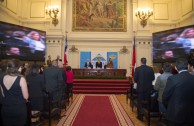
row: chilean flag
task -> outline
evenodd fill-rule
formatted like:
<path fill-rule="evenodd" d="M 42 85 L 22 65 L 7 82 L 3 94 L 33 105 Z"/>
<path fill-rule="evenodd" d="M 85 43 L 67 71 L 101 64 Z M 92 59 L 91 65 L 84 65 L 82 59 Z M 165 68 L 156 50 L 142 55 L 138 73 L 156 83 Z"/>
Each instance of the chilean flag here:
<path fill-rule="evenodd" d="M 132 76 L 134 76 L 135 69 L 136 65 L 136 52 L 135 39 L 135 35 L 133 41 L 134 41 L 133 45 L 133 49 L 132 60 Z"/>
<path fill-rule="evenodd" d="M 68 63 L 66 53 L 68 47 L 67 38 L 67 33 L 66 36 L 65 43 L 64 56 L 64 64 L 67 65 L 68 65 Z"/>

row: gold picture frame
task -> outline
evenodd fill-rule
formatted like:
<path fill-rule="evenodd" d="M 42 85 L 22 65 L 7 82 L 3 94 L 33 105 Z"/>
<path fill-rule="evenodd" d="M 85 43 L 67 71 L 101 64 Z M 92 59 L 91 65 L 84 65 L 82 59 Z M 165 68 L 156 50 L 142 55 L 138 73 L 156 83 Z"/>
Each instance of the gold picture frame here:
<path fill-rule="evenodd" d="M 127 30 L 127 0 L 73 0 L 73 20 L 72 31 L 77 32 L 126 32 Z"/>

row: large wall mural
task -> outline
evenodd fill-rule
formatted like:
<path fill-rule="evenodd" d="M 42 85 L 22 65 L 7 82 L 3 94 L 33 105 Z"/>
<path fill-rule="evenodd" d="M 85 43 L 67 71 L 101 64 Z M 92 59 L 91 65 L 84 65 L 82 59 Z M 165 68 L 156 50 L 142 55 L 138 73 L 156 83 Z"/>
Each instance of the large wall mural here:
<path fill-rule="evenodd" d="M 73 31 L 90 32 L 126 32 L 127 30 L 127 25 L 126 27 L 127 21 L 127 1 L 125 0 L 73 0 L 73 24 L 72 29 Z"/>

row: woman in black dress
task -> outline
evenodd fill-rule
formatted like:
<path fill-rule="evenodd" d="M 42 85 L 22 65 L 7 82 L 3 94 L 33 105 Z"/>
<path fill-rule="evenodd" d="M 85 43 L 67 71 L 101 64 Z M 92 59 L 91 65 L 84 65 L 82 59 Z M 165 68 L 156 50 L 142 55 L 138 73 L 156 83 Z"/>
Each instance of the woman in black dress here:
<path fill-rule="evenodd" d="M 43 74 L 39 74 L 40 70 L 40 66 L 35 64 L 31 66 L 29 73 L 26 77 L 26 78 L 28 84 L 29 90 L 29 96 L 32 113 L 32 115 L 37 113 L 38 111 L 42 111 L 43 109 L 43 89 L 44 79 Z"/>
<path fill-rule="evenodd" d="M 18 71 L 20 64 L 19 66 L 19 62 L 20 61 L 12 59 L 14 60 L 9 60 L 7 64 L 7 70 L 5 75 L 2 80 L 1 78 L 1 84 L 0 82 L 3 97 L 1 115 L 3 123 L 3 126 L 23 126 L 26 124 L 27 118 L 27 108 L 26 104 L 29 94 L 28 96 L 28 91 L 26 81 L 25 79 Z"/>

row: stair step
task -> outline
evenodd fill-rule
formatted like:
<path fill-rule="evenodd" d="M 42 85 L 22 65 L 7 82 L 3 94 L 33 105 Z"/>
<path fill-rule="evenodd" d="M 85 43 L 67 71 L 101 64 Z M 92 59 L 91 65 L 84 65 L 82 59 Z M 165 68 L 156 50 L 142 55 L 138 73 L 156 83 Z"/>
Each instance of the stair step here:
<path fill-rule="evenodd" d="M 91 83 L 89 82 L 95 83 L 95 82 L 99 83 L 103 82 L 110 83 L 119 83 L 117 82 L 125 83 L 129 83 L 129 79 L 74 79 L 74 83 L 84 83 L 82 82 Z"/>
<path fill-rule="evenodd" d="M 131 82 L 129 78 L 127 79 L 76 79 L 74 80 L 73 93 L 84 93 L 101 94 L 126 94 L 127 90 L 129 90 L 131 85 L 130 82 Z"/>
<path fill-rule="evenodd" d="M 109 90 L 76 90 L 72 92 L 76 94 L 77 93 L 91 93 L 102 94 L 100 93 L 107 94 L 111 94 L 109 93 L 114 94 L 120 93 L 118 94 L 122 93 L 120 94 L 124 94 L 128 91 L 124 90 L 126 91 L 120 90 L 115 90 L 117 91 L 113 90 L 115 91 Z"/>
<path fill-rule="evenodd" d="M 118 82 L 113 82 L 109 83 L 105 82 L 74 82 L 74 84 L 81 84 L 79 85 L 86 84 L 97 84 L 95 85 L 100 84 L 98 85 L 103 84 L 112 85 L 117 84 L 121 84 L 122 86 L 122 84 L 129 85 L 130 85 L 130 83 L 126 83 L 122 82 L 124 83 Z"/>
<path fill-rule="evenodd" d="M 104 89 L 108 90 L 107 89 L 115 90 L 120 89 L 118 90 L 123 89 L 121 90 L 125 89 L 129 89 L 129 87 L 108 87 L 102 86 L 104 87 L 96 86 L 89 86 L 91 87 L 87 86 L 75 86 L 74 85 L 73 90 L 78 89 L 83 89 L 88 90 L 89 89 L 102 90 L 106 90 Z"/>
<path fill-rule="evenodd" d="M 130 87 L 130 85 L 128 84 L 74 84 L 74 86 L 90 86 L 91 87 L 96 86 L 100 86 L 105 87 L 103 86 L 112 87 L 117 87 L 115 86 L 120 87 Z"/>

